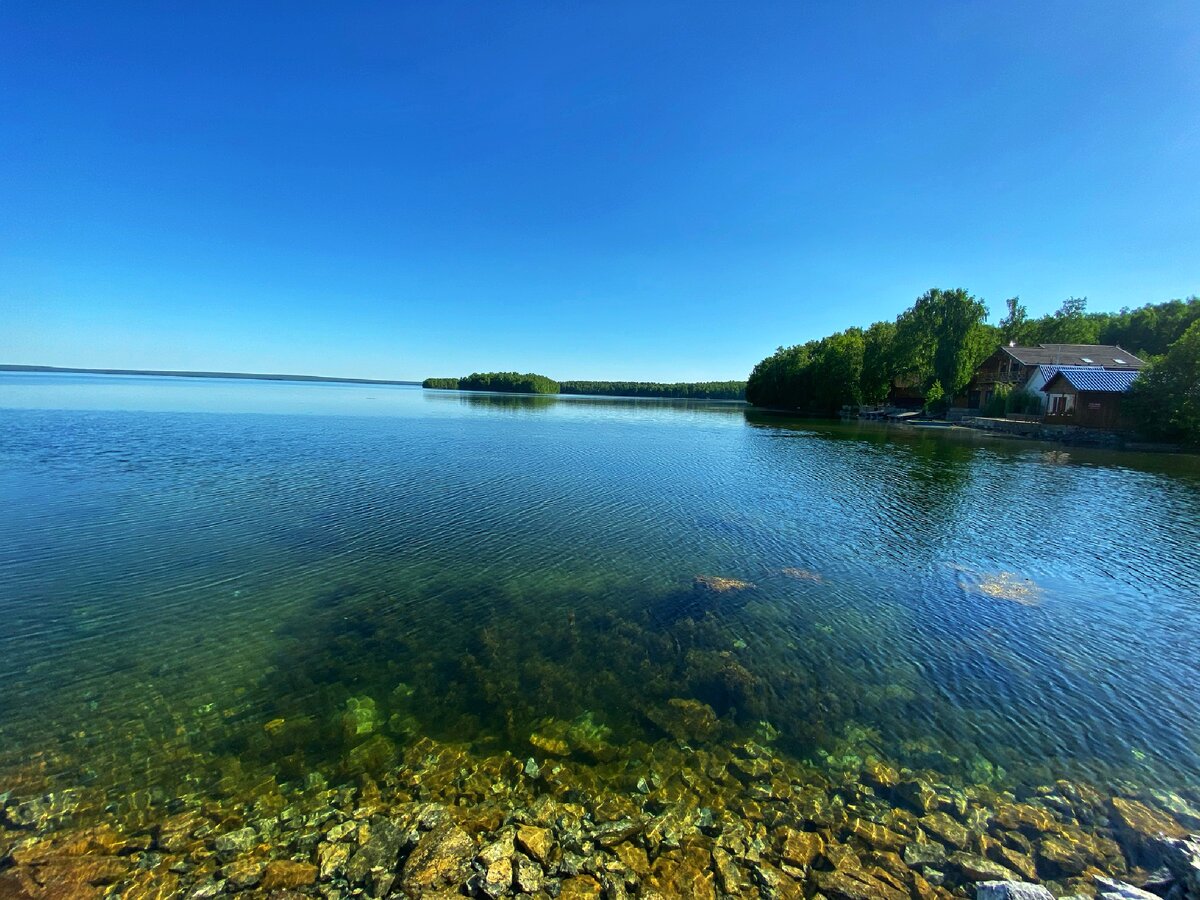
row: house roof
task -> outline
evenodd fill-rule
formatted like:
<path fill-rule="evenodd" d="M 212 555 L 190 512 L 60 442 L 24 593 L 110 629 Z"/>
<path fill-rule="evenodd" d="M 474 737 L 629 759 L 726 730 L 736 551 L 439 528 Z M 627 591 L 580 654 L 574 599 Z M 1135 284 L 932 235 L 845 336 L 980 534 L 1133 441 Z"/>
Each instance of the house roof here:
<path fill-rule="evenodd" d="M 1050 378 L 1042 389 L 1045 392 L 1050 392 L 1053 384 L 1061 378 L 1078 391 L 1087 392 L 1122 393 L 1127 392 L 1139 373 L 1135 370 L 1112 370 L 1099 367 L 1062 367 Z"/>
<path fill-rule="evenodd" d="M 1004 346 L 999 348 L 1024 365 L 1095 366 L 1116 370 L 1139 369 L 1145 365 L 1144 361 L 1118 346 L 1108 345 L 1065 344 L 1040 344 L 1036 347 Z"/>
<path fill-rule="evenodd" d="M 1071 366 L 1049 365 L 1039 365 L 1037 374 L 1041 377 L 1043 384 L 1047 383 L 1060 371 L 1067 368 L 1078 369 L 1098 369 L 1103 370 L 1103 366 Z"/>

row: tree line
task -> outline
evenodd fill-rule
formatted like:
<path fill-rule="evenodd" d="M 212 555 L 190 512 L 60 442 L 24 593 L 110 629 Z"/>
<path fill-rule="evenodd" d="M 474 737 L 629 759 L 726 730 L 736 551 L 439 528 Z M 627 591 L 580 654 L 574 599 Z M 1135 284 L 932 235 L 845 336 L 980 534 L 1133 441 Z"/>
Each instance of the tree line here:
<path fill-rule="evenodd" d="M 475 391 L 487 391 L 516 393 L 561 394 L 725 400 L 741 400 L 745 398 L 746 383 L 737 381 L 661 383 L 655 382 L 596 381 L 581 380 L 558 382 L 545 376 L 531 373 L 499 372 L 495 373 L 477 373 L 461 378 L 427 378 L 422 383 L 423 388 Z"/>
<path fill-rule="evenodd" d="M 560 394 L 582 394 L 608 396 L 645 397 L 723 400 L 745 400 L 746 382 L 742 381 L 689 382 L 671 383 L 608 381 L 565 381 L 560 383 Z"/>
<path fill-rule="evenodd" d="M 422 383 L 423 388 L 514 393 L 545 394 L 557 394 L 559 390 L 559 383 L 543 375 L 532 373 L 501 372 L 473 373 L 462 378 L 427 378 Z"/>
<path fill-rule="evenodd" d="M 793 410 L 816 415 L 835 415 L 842 407 L 883 402 L 894 384 L 901 384 L 923 396 L 927 410 L 942 412 L 967 385 L 979 364 L 1001 344 L 1035 345 L 1042 343 L 1114 344 L 1154 364 L 1200 317 L 1200 298 L 1193 297 L 1109 313 L 1089 313 L 1084 298 L 1068 298 L 1056 312 L 1032 319 L 1018 297 L 1005 301 L 1006 314 L 997 325 L 989 325 L 987 306 L 964 289 L 932 289 L 922 295 L 893 321 L 877 322 L 866 328 L 855 327 L 806 343 L 780 348 L 755 366 L 747 384 L 746 397 L 753 405 Z"/>

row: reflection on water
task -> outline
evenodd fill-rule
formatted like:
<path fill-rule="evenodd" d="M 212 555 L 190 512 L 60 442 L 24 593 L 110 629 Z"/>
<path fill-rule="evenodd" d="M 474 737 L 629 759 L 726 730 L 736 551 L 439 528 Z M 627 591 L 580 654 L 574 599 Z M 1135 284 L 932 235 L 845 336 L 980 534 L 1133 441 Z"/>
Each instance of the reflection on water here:
<path fill-rule="evenodd" d="M 469 798 L 461 780 L 434 784 L 447 754 L 462 753 L 531 803 L 539 793 L 581 798 L 610 790 L 656 816 L 668 785 L 640 784 L 655 765 L 682 767 L 681 746 L 738 777 L 687 782 L 699 805 L 743 822 L 762 759 L 797 784 L 845 780 L 876 824 L 902 834 L 914 779 L 927 778 L 970 803 L 998 810 L 1002 790 L 1022 799 L 1061 779 L 1167 806 L 1186 823 L 1200 782 L 1200 683 L 1195 644 L 1200 615 L 1200 467 L 1195 459 L 1055 451 L 966 432 L 917 432 L 865 423 L 792 422 L 721 403 L 482 395 L 373 386 L 8 376 L 0 380 L 0 579 L 0 776 L 12 810 L 0 827 L 51 829 L 103 817 L 147 823 L 187 804 L 260 802 L 262 790 L 299 792 L 371 779 L 411 797 Z M 1088 865 L 1117 866 L 1121 853 L 1096 844 Z M 1048 862 L 1042 876 L 1066 882 L 1084 870 Z M 546 780 L 556 764 L 574 780 L 557 795 Z M 1085 815 L 1074 810 L 1070 834 L 1082 846 Z M 961 862 L 946 884 L 973 878 Z"/>

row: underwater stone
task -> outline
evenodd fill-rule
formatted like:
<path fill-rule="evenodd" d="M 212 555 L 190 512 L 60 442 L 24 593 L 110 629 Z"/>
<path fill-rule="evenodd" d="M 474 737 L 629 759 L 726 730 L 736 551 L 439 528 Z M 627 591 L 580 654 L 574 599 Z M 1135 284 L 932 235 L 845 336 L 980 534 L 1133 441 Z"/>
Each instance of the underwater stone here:
<path fill-rule="evenodd" d="M 976 854 L 957 852 L 950 855 L 949 861 L 958 868 L 966 879 L 973 881 L 1010 880 L 1015 873 L 1001 865 Z"/>
<path fill-rule="evenodd" d="M 598 900 L 602 895 L 602 888 L 599 882 L 593 877 L 589 875 L 580 875 L 565 879 L 561 884 L 561 888 L 558 896 L 559 900 Z"/>
<path fill-rule="evenodd" d="M 909 843 L 904 847 L 903 858 L 905 863 L 911 867 L 926 866 L 939 867 L 947 860 L 947 851 L 943 845 L 936 843 Z"/>
<path fill-rule="evenodd" d="M 317 847 L 317 857 L 320 877 L 324 880 L 329 880 L 342 871 L 343 867 L 350 857 L 353 848 L 349 845 L 344 843 L 324 842 Z"/>
<path fill-rule="evenodd" d="M 865 780 L 876 788 L 889 789 L 898 785 L 900 781 L 900 775 L 896 769 L 878 760 L 869 760 L 866 764 L 863 771 Z"/>
<path fill-rule="evenodd" d="M 347 771 L 354 773 L 381 774 L 393 766 L 399 754 L 396 745 L 389 739 L 381 734 L 377 734 L 350 750 L 346 760 Z"/>
<path fill-rule="evenodd" d="M 349 741 L 372 734 L 378 728 L 378 719 L 375 701 L 369 696 L 352 697 L 347 700 L 345 711 L 342 716 L 342 724 L 345 737 Z"/>
<path fill-rule="evenodd" d="M 400 880 L 401 891 L 408 897 L 418 897 L 427 892 L 459 885 L 465 882 L 471 871 L 470 864 L 475 855 L 475 845 L 469 834 L 457 825 L 447 823 L 436 827 L 422 836 L 405 863 Z"/>
<path fill-rule="evenodd" d="M 515 854 L 514 859 L 515 863 L 513 885 L 522 892 L 532 894 L 541 890 L 544 882 L 544 876 L 541 866 L 522 854 Z"/>
<path fill-rule="evenodd" d="M 822 852 L 824 843 L 820 835 L 814 832 L 805 832 L 787 828 L 783 839 L 781 855 L 784 861 L 796 866 L 806 867 L 811 866 L 813 862 Z"/>
<path fill-rule="evenodd" d="M 989 845 L 985 855 L 994 861 L 1016 872 L 1028 881 L 1037 881 L 1037 875 L 1035 863 L 1029 855 L 1001 844 L 994 843 Z"/>
<path fill-rule="evenodd" d="M 1160 900 L 1159 896 L 1129 884 L 1105 877 L 1096 875 L 1095 881 L 1099 889 L 1097 896 L 1100 900 Z"/>
<path fill-rule="evenodd" d="M 1038 859 L 1044 864 L 1038 868 L 1051 877 L 1081 875 L 1087 870 L 1088 862 L 1078 846 L 1069 840 L 1053 836 L 1045 836 L 1038 845 Z"/>
<path fill-rule="evenodd" d="M 912 779 L 899 783 L 894 789 L 895 797 L 920 814 L 926 814 L 936 809 L 938 802 L 938 798 L 936 792 L 928 782 L 920 779 Z"/>
<path fill-rule="evenodd" d="M 217 837 L 214 842 L 214 848 L 220 855 L 231 856 L 247 851 L 256 844 L 258 839 L 257 832 L 252 828 L 247 827 L 234 831 L 225 833 Z"/>
<path fill-rule="evenodd" d="M 477 857 L 478 861 L 486 868 L 497 860 L 510 858 L 514 852 L 514 842 L 515 830 L 510 825 L 497 839 L 481 848 Z"/>
<path fill-rule="evenodd" d="M 1154 848 L 1162 858 L 1166 866 L 1177 881 L 1186 887 L 1191 898 L 1200 898 L 1200 836 L 1192 835 L 1185 839 L 1158 839 L 1154 841 Z"/>
<path fill-rule="evenodd" d="M 965 849 L 969 842 L 969 835 L 968 830 L 943 812 L 934 812 L 920 818 L 919 823 L 924 830 L 934 835 L 943 841 L 960 849 Z"/>
<path fill-rule="evenodd" d="M 267 864 L 262 881 L 262 889 L 267 890 L 292 889 L 307 886 L 316 882 L 318 875 L 317 867 L 310 863 L 291 860 L 273 860 Z"/>
<path fill-rule="evenodd" d="M 1111 801 L 1115 834 L 1124 847 L 1132 861 L 1151 867 L 1161 864 L 1164 860 L 1158 854 L 1157 838 L 1180 839 L 1186 837 L 1186 831 L 1168 814 L 1152 809 L 1144 803 L 1128 798 L 1114 797 Z"/>
<path fill-rule="evenodd" d="M 522 825 L 518 827 L 515 840 L 518 847 L 545 867 L 550 864 L 553 850 L 553 841 L 551 832 L 547 829 L 528 825 Z"/>
<path fill-rule="evenodd" d="M 881 825 L 857 817 L 850 822 L 850 832 L 872 847 L 882 850 L 896 850 L 902 847 L 905 843 L 904 837 Z"/>
<path fill-rule="evenodd" d="M 863 872 L 849 872 L 836 870 L 829 872 L 816 872 L 813 878 L 823 893 L 833 900 L 909 900 L 909 894 Z"/>
<path fill-rule="evenodd" d="M 514 874 L 511 860 L 507 858 L 501 858 L 493 861 L 487 868 L 483 876 L 479 881 L 479 890 L 489 898 L 496 898 L 512 892 Z"/>
<path fill-rule="evenodd" d="M 976 885 L 976 900 L 1054 900 L 1054 896 L 1043 886 L 1013 881 L 1000 880 L 986 881 Z"/>
<path fill-rule="evenodd" d="M 718 729 L 719 721 L 715 711 L 709 705 L 694 699 L 684 698 L 670 698 L 664 706 L 653 707 L 646 711 L 647 717 L 662 730 L 677 740 L 690 741 L 702 741 L 711 737 Z"/>
<path fill-rule="evenodd" d="M 252 887 L 261 881 L 265 866 L 263 860 L 250 857 L 240 857 L 225 867 L 224 872 L 227 884 L 238 890 Z"/>
<path fill-rule="evenodd" d="M 789 875 L 763 860 L 752 860 L 750 864 L 753 870 L 756 882 L 760 885 L 764 896 L 776 900 L 800 900 L 805 896 L 800 884 Z"/>
<path fill-rule="evenodd" d="M 398 824 L 382 816 L 376 816 L 370 820 L 367 837 L 345 866 L 345 873 L 350 882 L 366 885 L 377 896 L 386 896 L 393 883 L 400 853 L 407 845 L 409 840 L 407 831 Z"/>

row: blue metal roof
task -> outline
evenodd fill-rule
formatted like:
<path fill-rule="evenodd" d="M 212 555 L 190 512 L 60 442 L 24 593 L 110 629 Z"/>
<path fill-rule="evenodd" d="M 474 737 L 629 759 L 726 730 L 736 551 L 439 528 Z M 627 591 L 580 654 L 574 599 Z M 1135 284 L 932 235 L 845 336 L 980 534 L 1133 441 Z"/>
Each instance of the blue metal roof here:
<path fill-rule="evenodd" d="M 1118 393 L 1127 392 L 1139 373 L 1131 370 L 1110 370 L 1098 367 L 1061 367 L 1053 378 L 1060 375 L 1073 387 L 1078 391 Z M 1049 379 L 1042 390 L 1047 391 L 1050 384 Z"/>

